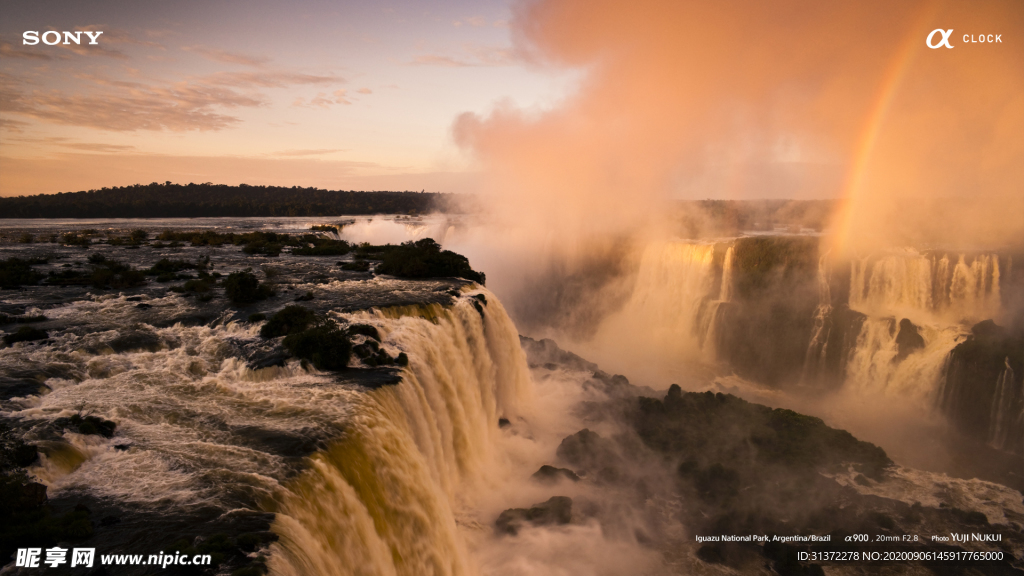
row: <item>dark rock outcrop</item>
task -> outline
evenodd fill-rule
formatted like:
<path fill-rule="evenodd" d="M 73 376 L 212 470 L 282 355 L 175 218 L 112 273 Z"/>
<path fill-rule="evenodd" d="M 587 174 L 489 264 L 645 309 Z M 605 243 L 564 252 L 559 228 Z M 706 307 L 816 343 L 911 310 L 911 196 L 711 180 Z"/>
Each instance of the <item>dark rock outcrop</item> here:
<path fill-rule="evenodd" d="M 954 348 L 947 364 L 945 381 L 939 397 L 939 406 L 953 425 L 967 437 L 1005 451 L 1024 455 L 1024 423 L 1020 416 L 1024 408 L 1024 336 L 1012 334 L 991 320 L 987 320 L 972 326 L 972 335 Z"/>
<path fill-rule="evenodd" d="M 572 499 L 564 496 L 555 496 L 545 502 L 536 504 L 528 509 L 510 509 L 503 511 L 495 522 L 495 526 L 498 533 L 516 536 L 517 532 L 528 524 L 537 526 L 550 525 L 562 525 L 570 523 L 572 519 Z"/>
<path fill-rule="evenodd" d="M 69 429 L 74 432 L 85 435 L 99 435 L 108 438 L 112 438 L 117 426 L 115 422 L 103 419 L 96 416 L 82 416 L 78 413 L 70 417 L 55 419 L 52 424 L 57 430 Z"/>
<path fill-rule="evenodd" d="M 899 331 L 895 339 L 898 350 L 898 355 L 894 358 L 894 362 L 898 362 L 903 360 L 910 354 L 917 350 L 924 348 L 925 344 L 923 337 L 919 333 L 919 328 L 908 319 L 904 318 L 899 322 Z"/>
<path fill-rule="evenodd" d="M 114 352 L 119 353 L 143 351 L 154 352 L 160 350 L 163 346 L 162 342 L 158 335 L 152 332 L 138 330 L 124 331 L 108 343 L 110 347 Z"/>
<path fill-rule="evenodd" d="M 563 479 L 567 479 L 577 483 L 580 479 L 579 476 L 571 470 L 564 468 L 559 468 L 548 465 L 544 465 L 530 477 L 539 482 L 547 484 L 553 484 Z"/>
<path fill-rule="evenodd" d="M 562 461 L 585 473 L 596 472 L 616 467 L 619 461 L 618 454 L 613 441 L 604 438 L 589 429 L 584 429 L 563 439 L 556 452 L 557 457 Z"/>

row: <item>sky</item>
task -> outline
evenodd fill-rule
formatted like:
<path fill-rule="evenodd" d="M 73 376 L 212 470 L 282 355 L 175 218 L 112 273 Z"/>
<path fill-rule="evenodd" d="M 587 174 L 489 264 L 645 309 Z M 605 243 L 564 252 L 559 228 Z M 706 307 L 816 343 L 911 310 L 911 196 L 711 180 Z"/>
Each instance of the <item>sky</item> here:
<path fill-rule="evenodd" d="M 570 90 L 579 75 L 571 70 L 542 69 L 514 57 L 509 33 L 510 7 L 506 2 L 482 1 L 347 2 L 191 1 L 1 1 L 0 18 L 0 196 L 47 193 L 156 181 L 238 183 L 313 186 L 331 189 L 381 189 L 471 192 L 476 171 L 451 138 L 453 118 L 467 111 L 484 112 L 503 101 L 527 108 L 550 106 Z M 97 45 L 23 45 L 23 31 L 103 30 Z"/>
<path fill-rule="evenodd" d="M 539 0 L 360 2 L 332 1 L 0 1 L 0 195 L 46 193 L 157 181 L 316 186 L 331 189 L 481 192 L 494 210 L 544 230 L 564 225 L 569 215 L 583 227 L 644 226 L 666 198 L 842 198 L 846 204 L 840 239 L 904 227 L 979 236 L 992 229 L 1011 237 L 1024 227 L 1024 180 L 1024 4 L 1017 0 L 779 1 L 719 0 Z M 24 30 L 103 30 L 97 46 L 22 44 Z M 950 31 L 948 49 L 934 30 Z"/>

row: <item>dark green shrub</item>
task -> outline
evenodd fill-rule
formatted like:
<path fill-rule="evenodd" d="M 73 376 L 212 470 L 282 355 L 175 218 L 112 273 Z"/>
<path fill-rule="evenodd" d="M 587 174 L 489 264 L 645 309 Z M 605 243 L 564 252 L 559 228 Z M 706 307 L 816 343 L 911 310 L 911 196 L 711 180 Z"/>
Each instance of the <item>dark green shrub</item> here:
<path fill-rule="evenodd" d="M 274 257 L 279 256 L 283 247 L 281 243 L 272 243 L 261 240 L 257 240 L 247 244 L 243 248 L 244 253 L 252 255 L 262 255 Z"/>
<path fill-rule="evenodd" d="M 376 269 L 377 273 L 409 278 L 448 277 L 464 278 L 481 284 L 485 284 L 485 275 L 472 269 L 467 258 L 454 252 L 442 249 L 433 239 L 427 238 L 414 242 L 403 243 L 399 246 L 387 246 L 383 253 L 383 262 Z"/>
<path fill-rule="evenodd" d="M 101 254 L 94 254 L 88 259 L 95 267 L 90 278 L 91 285 L 99 289 L 112 288 L 117 289 L 135 287 L 146 282 L 145 274 L 126 265 L 106 258 Z"/>
<path fill-rule="evenodd" d="M 348 271 L 365 272 L 369 271 L 370 264 L 366 261 L 361 259 L 356 260 L 351 262 L 346 262 L 340 263 L 341 269 Z"/>
<path fill-rule="evenodd" d="M 285 337 L 283 344 L 288 351 L 295 356 L 310 361 L 318 370 L 337 370 L 346 368 L 351 352 L 351 344 L 346 333 L 342 330 L 332 320 L 324 319 L 317 322 L 312 328 Z"/>
<path fill-rule="evenodd" d="M 15 288 L 24 285 L 35 285 L 43 276 L 30 267 L 37 263 L 44 263 L 33 260 L 27 260 L 14 257 L 4 260 L 0 260 L 0 288 Z"/>
<path fill-rule="evenodd" d="M 265 338 L 272 338 L 296 333 L 307 329 L 315 322 L 316 316 L 313 311 L 302 306 L 296 305 L 290 305 L 275 313 L 261 329 L 260 335 Z"/>
<path fill-rule="evenodd" d="M 257 277 L 249 271 L 241 271 L 230 274 L 224 281 L 225 294 L 234 304 L 247 304 L 266 299 L 273 295 L 273 290 L 258 281 Z"/>

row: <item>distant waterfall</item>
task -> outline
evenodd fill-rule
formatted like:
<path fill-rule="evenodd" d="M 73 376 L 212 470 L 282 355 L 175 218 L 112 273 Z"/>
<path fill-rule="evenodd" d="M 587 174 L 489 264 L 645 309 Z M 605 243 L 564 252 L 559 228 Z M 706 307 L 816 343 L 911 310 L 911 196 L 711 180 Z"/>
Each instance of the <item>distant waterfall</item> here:
<path fill-rule="evenodd" d="M 532 392 L 527 365 L 515 328 L 497 298 L 486 291 L 487 304 L 480 313 L 471 298 L 462 297 L 453 307 L 417 306 L 355 315 L 357 321 L 372 322 L 380 328 L 386 345 L 406 351 L 410 360 L 401 383 L 363 394 L 343 439 L 313 457 L 310 468 L 275 498 L 277 517 L 273 529 L 281 538 L 274 544 L 270 560 L 271 573 L 283 575 L 459 575 L 475 573 L 455 523 L 461 500 L 486 487 L 486 475 L 495 457 L 494 442 L 500 417 L 514 419 L 529 405 Z"/>
<path fill-rule="evenodd" d="M 1012 450 L 1022 443 L 1019 436 L 1024 434 L 1024 382 L 1017 384 L 1014 372 L 1008 358 L 1004 360 L 1005 368 L 998 379 L 993 397 L 990 413 L 990 424 L 988 436 L 988 443 L 997 449 Z"/>
<path fill-rule="evenodd" d="M 811 339 L 805 357 L 802 378 L 803 382 L 823 378 L 825 373 L 829 339 L 832 328 L 832 318 L 831 271 L 829 265 L 828 253 L 820 256 L 818 266 L 817 278 L 819 298 L 819 302 L 814 314 L 814 326 Z"/>
<path fill-rule="evenodd" d="M 965 320 L 974 321 L 995 317 L 1001 309 L 1000 275 L 999 258 L 995 255 L 978 255 L 969 260 L 965 255 L 959 255 L 954 264 L 948 255 L 930 256 L 908 250 L 871 261 L 867 258 L 852 261 L 849 307 L 871 314 L 894 314 L 919 320 L 926 317 L 940 316 L 953 321 Z"/>
<path fill-rule="evenodd" d="M 845 386 L 870 395 L 886 395 L 933 401 L 939 389 L 949 354 L 962 338 L 960 330 L 956 328 L 939 329 L 925 325 L 919 328 L 926 346 L 901 360 L 896 360 L 899 352 L 897 344 L 898 324 L 892 317 L 884 318 L 869 317 L 864 322 L 854 348 L 851 352 L 846 368 Z"/>
<path fill-rule="evenodd" d="M 716 360 L 718 314 L 722 304 L 731 301 L 733 290 L 733 269 L 734 247 L 730 246 L 726 251 L 723 262 L 721 282 L 718 299 L 708 302 L 700 319 L 698 330 L 699 342 L 702 350 L 710 361 Z"/>

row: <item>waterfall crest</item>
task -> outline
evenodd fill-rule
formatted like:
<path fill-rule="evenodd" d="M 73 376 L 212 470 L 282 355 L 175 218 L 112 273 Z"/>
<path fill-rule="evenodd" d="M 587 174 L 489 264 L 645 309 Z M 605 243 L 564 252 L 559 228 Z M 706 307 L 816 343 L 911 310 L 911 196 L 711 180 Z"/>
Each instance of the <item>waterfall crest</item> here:
<path fill-rule="evenodd" d="M 457 526 L 459 505 L 487 486 L 487 474 L 496 456 L 494 442 L 499 418 L 517 418 L 528 408 L 532 394 L 527 364 L 514 326 L 496 297 L 481 289 L 463 295 L 454 306 L 413 306 L 353 314 L 350 320 L 377 324 L 387 345 L 406 351 L 410 359 L 399 384 L 365 393 L 357 402 L 343 439 L 313 457 L 311 467 L 274 498 L 277 517 L 273 529 L 281 537 L 271 550 L 270 567 L 274 574 L 418 575 L 429 574 L 456 576 L 475 573 Z"/>

